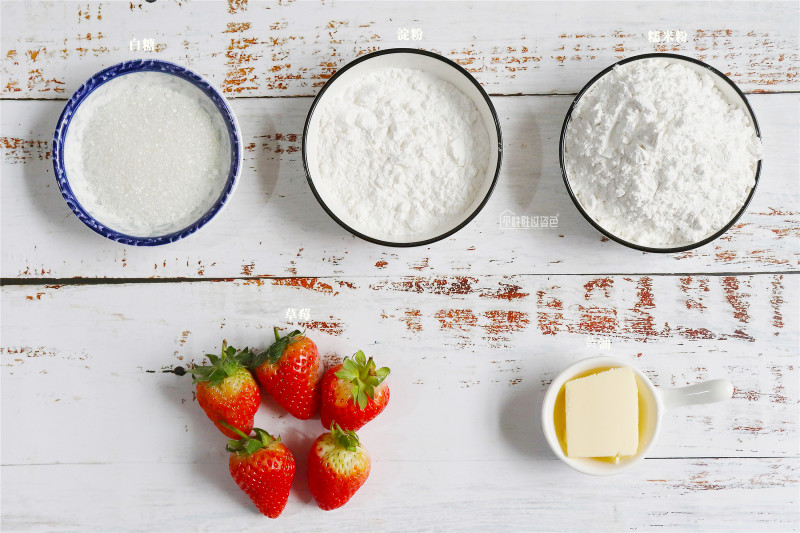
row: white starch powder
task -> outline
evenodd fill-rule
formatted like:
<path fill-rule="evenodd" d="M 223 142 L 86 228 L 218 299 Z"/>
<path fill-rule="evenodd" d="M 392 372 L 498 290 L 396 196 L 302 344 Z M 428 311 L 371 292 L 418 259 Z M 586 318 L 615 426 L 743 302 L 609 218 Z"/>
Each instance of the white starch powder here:
<path fill-rule="evenodd" d="M 212 206 L 224 187 L 230 164 L 231 146 L 221 114 L 205 94 L 192 84 L 173 75 L 155 72 L 139 72 L 124 75 L 101 86 L 84 101 L 70 124 L 65 147 L 65 163 L 72 188 L 84 208 L 103 224 L 117 231 L 139 237 L 167 234 L 184 228 L 199 218 Z"/>
<path fill-rule="evenodd" d="M 741 208 L 755 182 L 756 165 L 761 156 L 761 144 L 748 113 L 730 101 L 715 85 L 710 75 L 664 59 L 644 59 L 630 62 L 615 68 L 596 82 L 577 104 L 565 137 L 565 166 L 570 185 L 586 211 L 597 223 L 616 236 L 641 245 L 653 247 L 670 247 L 695 243 L 722 229 Z"/>
<path fill-rule="evenodd" d="M 365 75 L 325 101 L 320 112 L 319 139 L 316 152 L 318 168 L 314 183 L 330 208 L 351 227 L 372 237 L 392 241 L 406 241 L 433 236 L 453 228 L 453 220 L 460 220 L 473 203 L 485 179 L 490 156 L 489 136 L 482 117 L 471 100 L 452 84 L 430 73 L 409 68 L 387 68 Z"/>

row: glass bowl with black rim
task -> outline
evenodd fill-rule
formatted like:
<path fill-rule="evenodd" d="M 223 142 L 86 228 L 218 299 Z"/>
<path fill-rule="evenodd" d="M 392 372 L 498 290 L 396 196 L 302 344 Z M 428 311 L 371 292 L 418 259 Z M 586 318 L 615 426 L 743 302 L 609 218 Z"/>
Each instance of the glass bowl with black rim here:
<path fill-rule="evenodd" d="M 323 209 L 336 223 L 355 236 L 376 244 L 395 247 L 410 247 L 426 245 L 443 239 L 460 230 L 475 218 L 488 201 L 498 179 L 502 157 L 502 138 L 498 117 L 490 98 L 474 77 L 458 64 L 440 55 L 424 50 L 405 48 L 394 48 L 375 52 L 359 57 L 338 70 L 325 84 L 315 98 L 308 113 L 304 128 L 302 155 L 308 182 L 314 195 Z M 330 185 L 322 179 L 318 151 L 320 139 L 320 110 L 352 84 L 373 73 L 389 68 L 419 70 L 433 75 L 451 84 L 470 100 L 481 117 L 488 133 L 489 155 L 487 167 L 471 203 L 462 213 L 434 227 L 400 236 L 377 235 L 352 215 L 338 200 Z"/>
<path fill-rule="evenodd" d="M 559 159 L 563 180 L 569 195 L 581 215 L 596 229 L 610 239 L 631 248 L 645 252 L 666 253 L 682 252 L 700 247 L 715 240 L 733 226 L 746 210 L 755 192 L 759 180 L 761 168 L 760 158 L 756 164 L 753 183 L 747 195 L 743 196 L 741 206 L 724 226 L 696 242 L 684 243 L 679 245 L 649 246 L 630 241 L 611 232 L 592 216 L 575 193 L 571 185 L 565 161 L 567 156 L 566 143 L 568 131 L 576 108 L 581 100 L 595 85 L 599 81 L 616 67 L 638 61 L 650 59 L 660 59 L 672 64 L 680 64 L 695 72 L 711 76 L 715 86 L 720 91 L 727 101 L 743 110 L 750 120 L 750 124 L 756 137 L 761 138 L 761 133 L 754 113 L 742 91 L 724 74 L 711 66 L 696 59 L 675 54 L 661 53 L 649 53 L 630 57 L 612 64 L 593 77 L 579 92 L 570 106 L 564 120 L 561 131 L 559 149 Z"/>

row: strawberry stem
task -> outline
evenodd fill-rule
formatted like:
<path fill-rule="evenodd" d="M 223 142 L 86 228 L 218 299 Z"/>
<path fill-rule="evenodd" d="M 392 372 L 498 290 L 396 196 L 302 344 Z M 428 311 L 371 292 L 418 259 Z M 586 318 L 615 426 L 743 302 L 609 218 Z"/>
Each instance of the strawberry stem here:
<path fill-rule="evenodd" d="M 390 371 L 386 366 L 376 370 L 376 364 L 371 356 L 368 360 L 363 352 L 359 350 L 351 357 L 346 357 L 342 363 L 342 369 L 334 374 L 340 380 L 352 383 L 351 394 L 353 404 L 358 406 L 362 411 L 366 409 L 367 404 L 369 400 L 374 400 L 375 394 L 375 389 L 389 375 Z"/>
<path fill-rule="evenodd" d="M 229 424 L 223 420 L 219 420 L 220 425 L 221 424 L 232 431 L 233 431 L 239 435 L 243 438 L 249 438 L 249 436 L 239 429 Z"/>
<path fill-rule="evenodd" d="M 247 359 L 244 364 L 245 368 L 254 369 L 267 362 L 274 365 L 280 359 L 286 349 L 290 344 L 303 336 L 299 330 L 295 330 L 282 337 L 280 335 L 279 327 L 273 327 L 276 339 L 274 343 L 268 348 L 257 354 Z"/>
<path fill-rule="evenodd" d="M 249 455 L 263 448 L 268 446 L 274 442 L 280 442 L 280 435 L 276 438 L 272 437 L 267 431 L 259 428 L 254 428 L 255 436 L 251 437 L 223 422 L 223 424 L 242 436 L 242 438 L 238 440 L 235 439 L 229 440 L 226 446 L 226 450 L 233 453 L 237 453 L 241 455 Z"/>
<path fill-rule="evenodd" d="M 248 362 L 252 360 L 255 356 L 248 348 L 238 351 L 234 347 L 228 346 L 226 341 L 223 339 L 221 355 L 206 354 L 211 364 L 204 366 L 199 366 L 189 369 L 188 372 L 194 375 L 193 383 L 205 382 L 209 382 L 211 386 L 216 386 L 222 383 L 222 381 L 238 372 L 242 367 L 246 367 Z"/>
<path fill-rule="evenodd" d="M 344 431 L 337 423 L 333 422 L 331 424 L 331 433 L 335 442 L 338 446 L 351 452 L 355 452 L 360 444 L 360 440 L 354 431 Z"/>

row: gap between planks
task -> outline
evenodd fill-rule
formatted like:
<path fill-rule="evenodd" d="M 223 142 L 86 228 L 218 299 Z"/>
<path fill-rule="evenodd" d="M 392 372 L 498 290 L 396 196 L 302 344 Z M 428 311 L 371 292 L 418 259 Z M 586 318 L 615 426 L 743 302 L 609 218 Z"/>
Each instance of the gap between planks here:
<path fill-rule="evenodd" d="M 94 466 L 117 465 L 142 465 L 165 464 L 179 465 L 194 464 L 202 464 L 217 465 L 216 461 L 183 462 L 161 461 L 156 462 L 144 461 L 121 461 L 117 462 L 56 462 L 34 463 L 18 463 L 0 464 L 1 467 L 64 466 Z M 771 459 L 783 460 L 790 459 L 800 459 L 800 456 L 791 456 L 694 456 L 672 457 L 645 457 L 643 461 L 660 461 L 664 460 L 673 461 L 722 460 L 753 460 L 757 461 Z M 458 460 L 439 460 L 435 462 L 468 463 L 513 463 L 526 462 L 557 461 L 558 457 L 537 458 L 509 459 L 490 459 L 482 460 L 478 459 Z M 430 460 L 393 460 L 380 460 L 384 463 L 426 463 Z"/>
<path fill-rule="evenodd" d="M 487 93 L 491 98 L 518 97 L 545 97 L 554 96 L 558 97 L 569 96 L 577 96 L 578 92 L 566 92 L 562 93 Z M 267 99 L 286 99 L 309 98 L 314 98 L 318 95 L 289 95 L 259 96 L 224 96 L 228 100 Z M 26 97 L 16 98 L 0 97 L 0 102 L 7 101 L 38 101 L 55 102 L 59 101 L 66 102 L 69 98 L 56 97 L 54 98 L 36 98 Z M 746 96 L 757 95 L 772 95 L 795 94 L 800 94 L 800 91 L 742 91 Z"/>
<path fill-rule="evenodd" d="M 322 279 L 357 278 L 370 279 L 387 279 L 412 277 L 421 278 L 436 276 L 435 272 L 428 275 L 405 274 L 393 275 L 312 275 L 271 276 L 246 276 L 215 278 L 199 277 L 132 278 L 0 278 L 0 286 L 19 286 L 52 285 L 69 286 L 158 283 L 232 282 L 237 281 L 301 279 L 309 278 Z M 744 272 L 682 272 L 662 273 L 640 272 L 599 273 L 556 273 L 470 274 L 471 277 L 524 277 L 545 276 L 552 277 L 571 276 L 575 277 L 596 276 L 638 276 L 661 277 L 694 276 L 722 277 L 741 276 L 782 275 L 800 275 L 800 271 L 748 271 Z M 444 275 L 444 277 L 458 277 L 455 275 Z"/>

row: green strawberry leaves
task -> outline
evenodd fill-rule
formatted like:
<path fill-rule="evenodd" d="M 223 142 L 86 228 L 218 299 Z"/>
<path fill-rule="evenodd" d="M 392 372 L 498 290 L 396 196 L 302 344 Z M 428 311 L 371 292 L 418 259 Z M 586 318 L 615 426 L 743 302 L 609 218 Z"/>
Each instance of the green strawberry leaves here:
<path fill-rule="evenodd" d="M 371 356 L 368 360 L 363 351 L 359 350 L 352 358 L 346 357 L 342 363 L 342 369 L 334 374 L 338 379 L 353 383 L 351 394 L 354 404 L 358 405 L 361 410 L 365 410 L 369 399 L 374 399 L 374 392 L 376 387 L 383 382 L 390 372 L 390 368 L 384 367 L 377 369 Z"/>
<path fill-rule="evenodd" d="M 224 379 L 235 374 L 240 368 L 255 369 L 267 361 L 274 365 L 280 358 L 289 345 L 305 334 L 297 329 L 281 337 L 279 331 L 276 326 L 274 330 L 276 340 L 269 348 L 259 353 L 255 353 L 248 348 L 239 351 L 223 342 L 220 356 L 206 353 L 211 365 L 199 366 L 188 370 L 193 376 L 193 383 L 208 382 L 213 386 L 221 384 Z"/>
<path fill-rule="evenodd" d="M 379 384 L 389 375 L 390 371 L 391 370 L 387 367 L 383 367 L 376 370 L 376 376 Z"/>
<path fill-rule="evenodd" d="M 366 357 L 362 350 L 360 350 L 354 354 L 354 358 L 356 363 L 359 367 L 363 367 L 366 363 Z"/>
<path fill-rule="evenodd" d="M 333 422 L 330 429 L 332 435 L 337 445 L 338 446 L 350 452 L 356 452 L 360 444 L 360 440 L 354 431 L 344 431 L 337 423 Z"/>
<path fill-rule="evenodd" d="M 249 455 L 263 448 L 268 446 L 273 442 L 280 442 L 280 435 L 276 438 L 271 436 L 267 431 L 259 428 L 253 428 L 256 435 L 252 437 L 247 435 L 239 429 L 232 426 L 223 421 L 219 422 L 241 436 L 240 440 L 231 439 L 226 446 L 226 450 L 233 453 L 237 453 L 241 455 Z"/>
<path fill-rule="evenodd" d="M 254 353 L 247 348 L 240 351 L 231 346 L 227 346 L 227 342 L 223 340 L 221 355 L 217 356 L 213 354 L 206 354 L 211 364 L 204 366 L 199 366 L 188 370 L 189 373 L 193 374 L 193 383 L 205 382 L 209 382 L 211 386 L 216 386 L 222 383 L 224 379 L 235 374 L 238 370 L 244 366 L 244 362 L 254 357 Z"/>
<path fill-rule="evenodd" d="M 243 362 L 244 366 L 250 369 L 254 369 L 260 366 L 267 361 L 271 364 L 275 364 L 280 358 L 288 346 L 293 342 L 304 335 L 303 331 L 295 330 L 282 337 L 280 336 L 279 329 L 275 326 L 274 331 L 276 341 L 270 347 L 257 354 L 251 352 L 251 356 Z"/>

